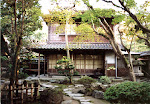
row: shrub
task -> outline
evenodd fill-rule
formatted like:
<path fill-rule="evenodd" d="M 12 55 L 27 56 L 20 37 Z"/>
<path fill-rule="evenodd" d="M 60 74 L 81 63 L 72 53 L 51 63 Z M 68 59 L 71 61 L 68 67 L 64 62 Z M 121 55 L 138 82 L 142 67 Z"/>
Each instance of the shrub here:
<path fill-rule="evenodd" d="M 106 76 L 100 76 L 99 78 L 101 83 L 104 84 L 110 84 L 111 82 L 110 78 Z"/>
<path fill-rule="evenodd" d="M 55 67 L 56 70 L 57 68 L 57 72 L 60 74 L 63 74 L 67 76 L 69 78 L 70 82 L 71 83 L 72 83 L 72 79 L 74 68 L 75 68 L 71 60 L 72 59 L 70 59 L 65 56 L 63 56 L 63 58 L 57 61 L 57 63 Z"/>
<path fill-rule="evenodd" d="M 61 103 L 63 100 L 63 95 L 62 90 L 58 89 L 53 89 L 49 88 L 40 93 L 40 99 L 42 103 L 43 101 L 43 104 L 61 104 Z"/>
<path fill-rule="evenodd" d="M 74 71 L 74 75 L 79 75 L 79 72 L 78 71 Z"/>
<path fill-rule="evenodd" d="M 88 76 L 82 76 L 77 82 L 81 84 L 85 84 L 83 85 L 90 84 L 96 82 L 96 80 Z"/>
<path fill-rule="evenodd" d="M 23 72 L 19 72 L 18 78 L 20 79 L 24 79 L 28 77 L 29 75 L 28 74 Z"/>
<path fill-rule="evenodd" d="M 145 103 L 143 104 L 148 104 L 149 101 L 150 103 L 150 83 L 142 82 L 144 83 L 134 82 L 124 82 L 119 84 L 118 84 L 111 87 L 107 89 L 105 93 L 104 94 L 104 98 L 112 103 L 117 103 L 132 104 L 143 103 L 141 104 Z"/>

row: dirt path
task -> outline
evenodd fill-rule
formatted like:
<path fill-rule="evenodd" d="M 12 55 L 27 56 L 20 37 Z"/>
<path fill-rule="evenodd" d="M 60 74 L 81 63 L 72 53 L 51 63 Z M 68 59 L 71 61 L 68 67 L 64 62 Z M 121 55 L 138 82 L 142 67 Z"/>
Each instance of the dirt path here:
<path fill-rule="evenodd" d="M 85 96 L 86 99 L 89 99 L 93 102 L 91 103 L 98 104 L 110 104 L 110 103 L 104 100 L 94 98 L 91 96 Z"/>
<path fill-rule="evenodd" d="M 63 99 L 66 100 L 72 100 L 72 103 L 70 104 L 80 104 L 79 101 L 75 100 L 74 101 L 71 97 L 64 95 L 63 94 Z"/>

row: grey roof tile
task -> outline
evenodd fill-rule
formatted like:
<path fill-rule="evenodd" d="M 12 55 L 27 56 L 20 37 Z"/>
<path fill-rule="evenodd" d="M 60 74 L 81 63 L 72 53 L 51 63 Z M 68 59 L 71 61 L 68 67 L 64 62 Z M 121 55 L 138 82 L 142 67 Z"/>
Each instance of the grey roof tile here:
<path fill-rule="evenodd" d="M 69 48 L 74 49 L 103 49 L 106 50 L 104 49 L 112 50 L 113 49 L 110 43 L 69 43 Z M 32 46 L 31 49 L 65 49 L 66 48 L 66 44 L 64 43 L 51 43 L 47 44 L 40 45 L 42 44 L 40 44 Z"/>

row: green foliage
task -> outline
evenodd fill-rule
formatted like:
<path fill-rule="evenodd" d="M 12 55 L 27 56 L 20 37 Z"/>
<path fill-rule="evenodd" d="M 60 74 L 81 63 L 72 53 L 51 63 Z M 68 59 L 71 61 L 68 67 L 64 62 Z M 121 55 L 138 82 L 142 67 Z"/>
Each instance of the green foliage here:
<path fill-rule="evenodd" d="M 18 78 L 20 79 L 24 79 L 28 77 L 29 75 L 28 74 L 23 72 L 19 72 Z"/>
<path fill-rule="evenodd" d="M 25 47 L 25 41 L 24 41 L 27 36 L 32 35 L 32 32 L 42 27 L 41 25 L 41 21 L 40 17 L 41 13 L 41 7 L 39 3 L 39 0 L 21 0 L 23 1 L 15 0 L 3 0 L 1 3 L 1 20 L 4 20 L 1 22 L 2 34 L 5 38 L 6 37 L 9 42 L 8 46 L 10 49 L 11 54 L 9 52 L 10 58 L 9 62 L 11 65 L 10 69 L 12 73 L 11 76 L 14 80 L 16 76 L 15 76 L 14 72 L 15 74 L 17 70 L 18 70 L 20 66 L 19 63 L 21 61 L 19 58 L 21 53 L 20 51 L 22 48 L 24 44 Z"/>
<path fill-rule="evenodd" d="M 115 67 L 113 66 L 111 66 L 107 68 L 107 70 L 111 70 L 109 69 L 115 70 Z"/>
<path fill-rule="evenodd" d="M 5 56 L 0 56 L 0 59 L 3 61 L 5 61 L 9 59 Z"/>
<path fill-rule="evenodd" d="M 106 76 L 100 76 L 99 78 L 101 83 L 104 84 L 110 84 L 111 82 L 110 78 Z"/>
<path fill-rule="evenodd" d="M 96 82 L 96 80 L 88 76 L 82 76 L 77 82 L 81 84 L 87 85 L 85 84 L 91 84 Z"/>
<path fill-rule="evenodd" d="M 105 93 L 104 94 L 104 98 L 112 103 L 117 103 L 132 104 L 142 103 L 143 104 L 148 104 L 150 101 L 150 83 L 145 82 L 141 83 L 143 82 L 139 83 L 141 82 L 125 82 L 118 84 L 111 87 L 107 89 Z"/>
<path fill-rule="evenodd" d="M 35 31 L 37 29 L 42 27 L 41 24 L 41 19 L 39 19 L 40 14 L 41 16 L 41 11 L 40 9 L 41 7 L 38 2 L 40 0 L 25 0 L 26 3 L 24 3 L 25 8 L 25 12 L 24 27 L 25 27 L 24 30 L 23 36 L 31 35 L 31 32 Z M 12 26 L 11 21 L 12 23 L 11 19 L 15 17 L 12 15 L 14 11 L 13 8 L 14 8 L 13 5 L 14 1 L 5 0 L 1 2 L 2 10 L 1 16 L 3 21 L 2 21 L 1 25 L 2 29 L 2 33 L 9 38 L 8 39 L 9 41 L 11 37 L 14 38 L 13 33 L 12 35 L 11 31 Z M 20 27 L 21 29 L 21 24 L 22 20 L 21 22 L 22 10 L 21 12 L 22 6 L 22 2 L 17 2 L 17 11 L 16 15 L 18 20 L 17 23 L 17 30 L 19 34 L 21 30 Z"/>
<path fill-rule="evenodd" d="M 92 24 L 91 19 L 92 19 L 95 25 L 99 26 L 100 25 L 99 22 L 98 18 L 101 17 L 107 18 L 111 18 L 114 19 L 113 22 L 114 24 L 119 22 L 123 21 L 123 20 L 125 16 L 124 14 L 117 12 L 113 9 L 105 9 L 95 8 L 94 11 L 88 10 L 83 13 L 84 14 L 80 14 L 75 18 L 81 18 L 83 23 L 85 23 Z"/>
<path fill-rule="evenodd" d="M 128 8 L 132 8 L 136 6 L 136 4 L 135 0 L 124 0 L 124 2 Z"/>
<path fill-rule="evenodd" d="M 40 93 L 40 100 L 45 104 L 60 104 L 63 100 L 63 94 L 61 90 L 56 88 L 55 89 L 49 88 L 47 89 L 44 90 L 44 91 Z"/>
<path fill-rule="evenodd" d="M 70 83 L 72 83 L 71 80 L 72 82 L 73 71 L 75 67 L 74 66 L 71 60 L 72 59 L 69 59 L 65 56 L 63 56 L 63 58 L 57 61 L 57 66 L 56 64 L 55 69 L 57 69 L 57 71 L 59 74 L 63 74 L 67 76 L 70 80 Z"/>
<path fill-rule="evenodd" d="M 72 75 L 79 75 L 79 72 L 78 71 L 74 71 L 74 74 Z"/>
<path fill-rule="evenodd" d="M 56 23 L 58 23 L 65 24 L 67 19 L 68 19 L 69 24 L 71 22 L 72 24 L 73 20 L 71 17 L 73 16 L 71 15 L 76 13 L 73 13 L 73 11 L 65 9 L 63 10 L 59 8 L 55 9 L 57 10 L 49 11 L 49 14 L 43 14 L 42 17 L 47 24 Z"/>
<path fill-rule="evenodd" d="M 74 38 L 74 42 L 102 42 L 103 40 L 97 35 L 96 35 L 91 26 L 92 25 L 90 25 L 87 23 L 83 23 L 81 24 L 77 27 L 74 28 L 77 34 L 81 34 L 79 35 L 78 35 Z M 98 32 L 102 33 L 103 35 L 105 33 L 103 29 L 101 28 L 96 28 Z"/>

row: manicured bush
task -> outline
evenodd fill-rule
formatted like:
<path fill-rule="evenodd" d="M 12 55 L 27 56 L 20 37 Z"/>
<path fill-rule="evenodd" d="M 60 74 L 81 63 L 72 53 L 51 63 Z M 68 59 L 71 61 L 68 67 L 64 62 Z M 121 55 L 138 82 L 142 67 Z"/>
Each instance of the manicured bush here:
<path fill-rule="evenodd" d="M 74 74 L 72 75 L 79 75 L 79 72 L 78 71 L 74 71 Z"/>
<path fill-rule="evenodd" d="M 99 78 L 101 83 L 104 84 L 110 84 L 111 82 L 110 78 L 106 76 L 100 76 Z"/>
<path fill-rule="evenodd" d="M 90 84 L 96 82 L 96 80 L 88 76 L 82 76 L 77 82 L 81 84 L 85 84 L 83 85 Z"/>
<path fill-rule="evenodd" d="M 145 82 L 141 83 L 143 82 L 139 83 L 141 82 L 122 82 L 122 83 L 115 85 L 107 89 L 105 93 L 104 94 L 104 98 L 108 101 L 112 103 L 130 104 L 138 104 L 140 103 L 145 104 L 149 104 L 150 100 L 150 83 Z"/>
<path fill-rule="evenodd" d="M 47 89 L 40 93 L 40 99 L 43 104 L 61 104 L 61 103 L 63 100 L 63 95 L 62 90 L 58 89 L 54 89 L 48 88 L 50 89 Z"/>
<path fill-rule="evenodd" d="M 63 74 L 67 76 L 69 78 L 70 82 L 68 83 L 72 83 L 72 79 L 73 73 L 75 68 L 71 60 L 72 59 L 70 59 L 65 56 L 63 56 L 63 58 L 57 61 L 57 63 L 55 67 L 56 70 L 57 68 L 57 72 L 60 74 Z"/>

